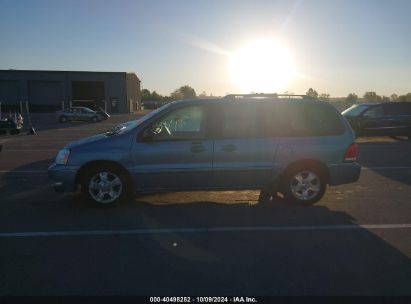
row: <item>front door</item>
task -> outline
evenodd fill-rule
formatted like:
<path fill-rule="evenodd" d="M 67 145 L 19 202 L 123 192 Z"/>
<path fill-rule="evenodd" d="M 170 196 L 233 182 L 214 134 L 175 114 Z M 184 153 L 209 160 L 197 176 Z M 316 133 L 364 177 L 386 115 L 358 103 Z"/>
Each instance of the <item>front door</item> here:
<path fill-rule="evenodd" d="M 410 134 L 411 120 L 411 103 L 407 102 L 394 102 L 388 103 L 383 104 L 385 114 L 387 133 L 388 135 L 397 136 L 406 136 Z"/>
<path fill-rule="evenodd" d="M 212 174 L 213 141 L 207 137 L 207 105 L 190 105 L 171 110 L 142 130 L 132 150 L 133 172 L 135 178 L 137 190 L 147 191 L 204 189 L 209 187 Z"/>
<path fill-rule="evenodd" d="M 365 135 L 381 135 L 379 136 L 389 135 L 390 127 L 390 122 L 389 117 L 386 117 L 383 106 L 381 105 L 377 105 L 371 107 L 362 114 L 360 121 L 362 132 Z"/>

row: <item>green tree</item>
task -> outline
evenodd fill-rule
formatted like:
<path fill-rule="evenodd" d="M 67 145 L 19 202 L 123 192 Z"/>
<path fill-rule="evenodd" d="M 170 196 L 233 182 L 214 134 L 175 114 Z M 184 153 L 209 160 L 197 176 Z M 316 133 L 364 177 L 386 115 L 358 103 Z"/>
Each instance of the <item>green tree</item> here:
<path fill-rule="evenodd" d="M 196 94 L 195 90 L 191 87 L 187 85 L 185 85 L 183 86 L 171 93 L 171 97 L 174 99 L 189 99 L 196 98 L 197 95 Z"/>
<path fill-rule="evenodd" d="M 376 92 L 368 91 L 370 92 L 366 92 L 363 97 L 364 97 L 367 102 L 381 102 L 382 99 L 381 96 L 377 95 Z"/>
<path fill-rule="evenodd" d="M 315 90 L 311 88 L 310 87 L 306 93 L 306 96 L 313 98 L 318 98 L 318 92 Z"/>
<path fill-rule="evenodd" d="M 406 93 L 408 94 L 399 96 L 397 101 L 404 102 L 411 102 L 411 93 Z"/>
<path fill-rule="evenodd" d="M 390 97 L 392 102 L 393 101 L 395 101 L 393 102 L 398 101 L 399 96 L 397 94 L 393 93 L 393 95 L 392 93 Z"/>
<path fill-rule="evenodd" d="M 391 100 L 388 96 L 384 96 L 384 94 L 381 98 L 381 101 L 384 102 L 390 102 Z"/>
<path fill-rule="evenodd" d="M 163 97 L 164 96 L 162 96 L 155 91 L 154 90 L 151 94 L 151 98 L 153 98 L 150 100 L 157 101 L 162 101 Z"/>
<path fill-rule="evenodd" d="M 323 93 L 319 95 L 319 99 L 322 101 L 329 101 L 330 99 L 330 94 L 324 93 Z"/>
<path fill-rule="evenodd" d="M 357 102 L 358 100 L 358 96 L 354 93 L 349 93 L 345 100 L 347 101 L 345 102 L 353 103 L 353 104 Z"/>
<path fill-rule="evenodd" d="M 151 98 L 151 93 L 148 89 L 145 89 L 141 90 L 141 95 L 142 101 L 150 100 Z"/>

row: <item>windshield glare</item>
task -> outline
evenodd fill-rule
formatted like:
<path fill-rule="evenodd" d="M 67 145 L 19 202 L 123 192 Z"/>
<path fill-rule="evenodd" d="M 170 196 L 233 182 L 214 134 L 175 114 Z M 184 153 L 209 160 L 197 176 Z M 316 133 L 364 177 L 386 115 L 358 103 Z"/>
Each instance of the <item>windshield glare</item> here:
<path fill-rule="evenodd" d="M 155 110 L 150 112 L 137 120 L 134 120 L 119 124 L 112 129 L 109 129 L 106 133 L 107 135 L 122 134 L 123 134 L 131 130 L 139 125 L 145 121 L 146 121 L 160 112 L 167 108 L 172 104 L 170 103 L 167 104 L 162 106 L 163 107 L 158 108 Z"/>
<path fill-rule="evenodd" d="M 137 120 L 136 121 L 138 125 L 154 116 L 158 113 L 164 110 L 170 106 L 173 102 L 172 103 L 168 103 L 150 112 L 139 119 Z"/>
<path fill-rule="evenodd" d="M 365 109 L 369 107 L 368 105 L 354 105 L 349 108 L 343 111 L 342 114 L 344 116 L 351 117 L 355 117 L 362 113 Z"/>

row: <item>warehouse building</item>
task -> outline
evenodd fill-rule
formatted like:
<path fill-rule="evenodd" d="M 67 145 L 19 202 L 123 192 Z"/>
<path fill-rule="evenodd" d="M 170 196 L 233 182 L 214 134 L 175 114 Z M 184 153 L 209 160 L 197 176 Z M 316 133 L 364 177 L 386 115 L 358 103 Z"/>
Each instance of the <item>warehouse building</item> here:
<path fill-rule="evenodd" d="M 0 101 L 3 111 L 19 111 L 21 103 L 28 101 L 31 112 L 51 112 L 72 106 L 86 106 L 94 109 L 101 108 L 110 113 L 129 113 L 137 110 L 141 102 L 140 85 L 140 80 L 134 73 L 118 72 L 95 72 L 73 71 L 45 71 L 23 70 L 0 70 Z"/>

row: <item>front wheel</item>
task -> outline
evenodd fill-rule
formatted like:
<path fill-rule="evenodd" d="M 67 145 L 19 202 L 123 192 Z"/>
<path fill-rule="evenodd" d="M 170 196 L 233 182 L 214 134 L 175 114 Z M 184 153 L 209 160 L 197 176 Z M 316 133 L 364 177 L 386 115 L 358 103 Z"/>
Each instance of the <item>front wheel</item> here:
<path fill-rule="evenodd" d="M 129 187 L 128 179 L 126 174 L 114 166 L 102 166 L 98 168 L 97 167 L 90 170 L 86 173 L 82 180 L 81 188 L 83 193 L 92 204 L 99 207 L 112 207 L 123 201 L 128 197 Z"/>
<path fill-rule="evenodd" d="M 68 121 L 67 117 L 65 116 L 61 116 L 59 120 L 61 123 L 64 123 Z"/>
<path fill-rule="evenodd" d="M 315 166 L 306 166 L 308 167 L 297 168 L 290 170 L 286 173 L 284 178 L 282 187 L 284 196 L 287 201 L 304 205 L 310 205 L 314 204 L 320 200 L 323 196 L 325 192 L 327 185 L 325 175 L 322 171 Z"/>
<path fill-rule="evenodd" d="M 93 121 L 91 122 L 98 122 L 99 120 L 97 116 L 93 116 L 91 120 Z"/>

